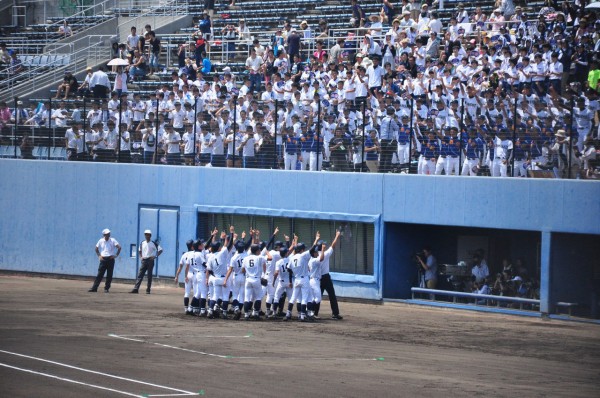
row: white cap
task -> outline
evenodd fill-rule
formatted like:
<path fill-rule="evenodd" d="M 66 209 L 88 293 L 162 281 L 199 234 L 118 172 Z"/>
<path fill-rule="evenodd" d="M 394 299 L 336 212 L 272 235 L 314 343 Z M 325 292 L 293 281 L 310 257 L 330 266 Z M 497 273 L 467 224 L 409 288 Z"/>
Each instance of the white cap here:
<path fill-rule="evenodd" d="M 144 232 L 144 234 L 150 234 L 151 236 L 152 233 L 150 229 L 146 229 Z"/>
<path fill-rule="evenodd" d="M 109 234 L 112 232 L 108 229 L 104 229 L 102 232 L 103 235 Z"/>

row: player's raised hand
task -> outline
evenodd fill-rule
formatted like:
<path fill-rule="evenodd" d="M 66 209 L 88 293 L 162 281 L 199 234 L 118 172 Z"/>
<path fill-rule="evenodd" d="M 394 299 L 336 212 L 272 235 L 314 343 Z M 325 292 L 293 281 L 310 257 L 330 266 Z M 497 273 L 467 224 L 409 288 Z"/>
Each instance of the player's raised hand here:
<path fill-rule="evenodd" d="M 216 226 L 215 226 L 211 234 L 212 236 L 216 236 L 218 232 L 218 230 Z"/>
<path fill-rule="evenodd" d="M 238 235 L 239 234 L 235 233 L 233 235 L 233 239 L 235 242 L 238 238 Z"/>
<path fill-rule="evenodd" d="M 246 231 L 244 230 L 241 235 L 241 239 L 245 239 L 246 235 Z"/>
<path fill-rule="evenodd" d="M 336 237 L 339 237 L 341 235 L 341 231 L 338 229 L 336 232 Z"/>
<path fill-rule="evenodd" d="M 320 233 L 318 230 L 316 233 L 316 237 L 315 235 L 316 240 L 319 240 L 320 238 Z"/>
<path fill-rule="evenodd" d="M 273 235 L 277 235 L 278 231 L 279 233 L 279 229 L 277 226 L 274 231 Z"/>
<path fill-rule="evenodd" d="M 220 237 L 221 239 L 225 239 L 225 238 L 227 235 L 225 231 L 221 231 Z"/>
<path fill-rule="evenodd" d="M 289 241 L 290 241 L 290 237 L 289 236 L 284 234 L 284 238 L 286 242 Z"/>
<path fill-rule="evenodd" d="M 229 232 L 232 233 L 236 232 L 235 231 L 235 229 L 233 225 L 232 224 L 229 228 Z"/>

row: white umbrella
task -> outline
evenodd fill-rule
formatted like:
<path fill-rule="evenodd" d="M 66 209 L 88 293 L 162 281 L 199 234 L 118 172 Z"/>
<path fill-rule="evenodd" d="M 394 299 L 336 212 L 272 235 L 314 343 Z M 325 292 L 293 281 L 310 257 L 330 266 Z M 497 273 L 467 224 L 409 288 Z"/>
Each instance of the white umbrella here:
<path fill-rule="evenodd" d="M 600 1 L 596 1 L 598 2 L 594 2 L 586 6 L 585 9 L 592 10 L 596 9 L 600 9 Z"/>
<path fill-rule="evenodd" d="M 129 62 L 120 58 L 115 58 L 110 61 L 109 61 L 107 65 L 110 66 L 125 66 L 129 65 Z"/>

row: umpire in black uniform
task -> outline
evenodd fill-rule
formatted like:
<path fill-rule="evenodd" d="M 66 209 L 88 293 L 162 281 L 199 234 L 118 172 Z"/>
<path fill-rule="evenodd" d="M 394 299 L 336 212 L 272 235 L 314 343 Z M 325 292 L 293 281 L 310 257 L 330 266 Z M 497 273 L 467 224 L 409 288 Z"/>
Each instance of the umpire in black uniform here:
<path fill-rule="evenodd" d="M 155 263 L 155 259 L 161 254 L 163 250 L 158 244 L 151 240 L 152 232 L 148 229 L 144 231 L 145 239 L 139 244 L 138 252 L 141 259 L 141 265 L 134 288 L 130 293 L 137 294 L 143 280 L 145 274 L 148 273 L 146 294 L 151 294 L 152 277 L 153 269 Z"/>

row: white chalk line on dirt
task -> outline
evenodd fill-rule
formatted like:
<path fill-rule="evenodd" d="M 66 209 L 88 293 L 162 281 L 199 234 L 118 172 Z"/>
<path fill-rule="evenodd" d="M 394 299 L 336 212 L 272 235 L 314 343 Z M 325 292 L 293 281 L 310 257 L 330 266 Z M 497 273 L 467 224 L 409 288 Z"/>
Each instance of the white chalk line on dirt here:
<path fill-rule="evenodd" d="M 230 336 L 214 335 L 203 335 L 199 337 L 206 338 L 249 338 L 253 335 L 249 334 L 247 335 L 242 335 L 236 336 L 228 335 Z M 119 337 L 174 337 L 174 335 L 164 334 L 166 335 L 148 335 L 126 334 L 120 334 Z"/>
<path fill-rule="evenodd" d="M 264 356 L 260 357 L 254 356 L 239 356 L 216 354 L 180 347 L 154 342 L 148 340 L 136 339 L 129 337 L 125 337 L 126 335 L 119 335 L 111 333 L 107 336 L 124 340 L 150 344 L 166 348 L 192 353 L 213 357 L 224 359 L 240 359 L 261 360 L 265 359 L 270 360 L 278 359 L 293 360 L 307 360 L 330 361 L 383 361 L 385 358 L 340 358 L 318 357 L 288 357 L 282 358 L 278 356 L 274 357 Z M 252 335 L 250 334 L 243 337 L 249 337 Z M 158 336 L 149 336 L 153 338 Z"/>
<path fill-rule="evenodd" d="M 100 386 L 79 381 L 67 378 L 60 377 L 52 374 L 35 371 L 10 365 L 4 363 L 0 363 L 0 366 L 24 372 L 41 376 L 47 377 L 58 380 L 81 385 L 88 387 L 96 388 L 129 396 L 138 397 L 142 398 L 145 396 L 131 393 L 111 388 Z M 188 393 L 184 395 L 189 395 Z"/>
<path fill-rule="evenodd" d="M 161 385 L 124 377 L 79 367 L 55 361 L 13 352 L 2 350 L 0 350 L 0 353 L 3 353 L 19 357 L 35 360 L 84 372 L 130 382 L 144 385 L 182 393 L 186 395 L 200 395 L 197 393 Z M 86 384 L 84 383 L 69 379 L 65 379 L 65 381 L 70 381 L 81 384 Z M 129 393 L 121 392 L 130 395 L 138 397 L 142 397 L 144 395 L 138 395 Z M 54 375 L 42 374 L 49 377 L 53 377 Z M 12 366 L 3 364 L 3 366 L 11 367 Z M 24 371 L 28 371 L 27 369 L 21 369 Z M 34 373 L 36 371 L 29 371 Z M 59 378 L 57 375 L 55 378 Z M 97 387 L 101 388 L 103 387 L 99 386 Z"/>

